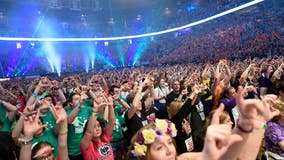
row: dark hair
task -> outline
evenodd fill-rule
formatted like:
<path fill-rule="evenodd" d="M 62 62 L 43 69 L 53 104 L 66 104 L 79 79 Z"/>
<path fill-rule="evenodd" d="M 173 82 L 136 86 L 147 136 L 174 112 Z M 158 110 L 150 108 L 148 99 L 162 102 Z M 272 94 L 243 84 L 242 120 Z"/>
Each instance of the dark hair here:
<path fill-rule="evenodd" d="M 123 85 L 129 82 L 127 80 L 123 80 L 121 83 L 121 85 Z"/>
<path fill-rule="evenodd" d="M 191 84 L 187 87 L 187 90 L 189 94 L 192 93 L 192 87 L 195 85 Z"/>
<path fill-rule="evenodd" d="M 143 102 L 144 103 L 147 98 L 151 96 L 150 95 L 146 93 L 147 94 L 144 94 L 141 100 L 141 102 Z"/>
<path fill-rule="evenodd" d="M 100 138 L 103 142 L 107 142 L 103 136 L 104 134 L 103 135 L 104 131 L 103 128 L 105 127 L 107 122 L 104 120 L 100 118 L 97 118 L 99 119 L 95 119 L 99 122 L 101 129 L 102 127 L 102 135 L 101 133 Z M 84 127 L 83 134 L 84 135 L 87 129 L 88 125 L 88 122 L 90 121 L 87 121 Z M 98 147 L 98 144 L 96 143 L 93 144 L 97 147 Z"/>
<path fill-rule="evenodd" d="M 32 148 L 32 157 L 36 155 L 36 154 L 40 149 L 44 147 L 49 146 L 53 148 L 53 147 L 49 142 L 45 141 L 42 141 L 38 143 L 33 147 Z"/>
<path fill-rule="evenodd" d="M 72 100 L 73 96 L 78 95 L 80 96 L 80 94 L 73 92 L 75 93 L 71 93 L 68 97 L 67 103 L 68 101 L 68 103 L 72 103 Z"/>
<path fill-rule="evenodd" d="M 126 101 L 129 105 L 132 104 L 132 103 L 134 99 L 136 94 L 133 92 L 132 92 L 128 94 L 126 98 Z"/>
<path fill-rule="evenodd" d="M 227 98 L 227 96 L 230 92 L 231 89 L 235 87 L 228 87 L 224 89 L 222 96 L 223 98 Z"/>
<path fill-rule="evenodd" d="M 165 82 L 165 78 L 162 76 L 157 77 L 159 78 L 155 78 L 154 85 L 155 88 L 160 86 L 160 81 L 163 79 Z"/>
<path fill-rule="evenodd" d="M 282 81 L 278 84 L 278 90 L 277 88 L 278 91 L 278 95 L 280 91 L 284 92 L 284 81 Z"/>
<path fill-rule="evenodd" d="M 48 97 L 50 97 L 52 101 L 52 104 L 55 105 L 56 103 L 54 98 L 52 94 L 48 94 L 44 96 L 44 99 Z"/>
<path fill-rule="evenodd" d="M 185 79 L 184 79 L 180 81 L 179 80 L 180 86 L 180 91 L 181 91 L 185 89 L 184 85 L 185 81 Z"/>
<path fill-rule="evenodd" d="M 116 85 L 111 85 L 110 90 L 109 90 L 112 95 L 113 93 L 115 88 L 120 88 Z"/>

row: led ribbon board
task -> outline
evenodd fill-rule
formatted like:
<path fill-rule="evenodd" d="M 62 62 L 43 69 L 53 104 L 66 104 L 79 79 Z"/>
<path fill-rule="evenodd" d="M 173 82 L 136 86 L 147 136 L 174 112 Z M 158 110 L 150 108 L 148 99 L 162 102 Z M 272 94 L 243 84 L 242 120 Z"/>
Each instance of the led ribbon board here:
<path fill-rule="evenodd" d="M 254 0 L 252 1 L 234 8 L 209 17 L 183 26 L 178 27 L 166 30 L 155 32 L 129 36 L 113 37 L 90 38 L 33 38 L 13 37 L 0 37 L 0 40 L 3 41 L 49 41 L 49 42 L 53 41 L 58 42 L 83 41 L 110 41 L 127 39 L 131 39 L 145 37 L 153 36 L 163 34 L 180 30 L 190 27 L 198 25 L 212 20 L 226 15 L 237 11 L 251 6 L 259 3 L 265 1 L 263 0 Z"/>

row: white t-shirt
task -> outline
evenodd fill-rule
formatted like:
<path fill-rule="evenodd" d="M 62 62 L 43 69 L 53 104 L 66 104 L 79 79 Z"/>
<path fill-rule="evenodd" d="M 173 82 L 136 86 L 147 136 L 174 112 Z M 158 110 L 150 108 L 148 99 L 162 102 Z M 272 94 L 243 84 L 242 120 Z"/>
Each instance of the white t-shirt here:
<path fill-rule="evenodd" d="M 163 87 L 163 88 L 158 86 L 158 87 L 155 88 L 155 95 L 158 97 L 162 96 L 166 97 L 166 94 L 167 96 L 170 92 L 168 88 L 169 87 Z M 167 103 L 166 102 L 165 98 L 161 99 L 158 101 L 163 104 Z"/>

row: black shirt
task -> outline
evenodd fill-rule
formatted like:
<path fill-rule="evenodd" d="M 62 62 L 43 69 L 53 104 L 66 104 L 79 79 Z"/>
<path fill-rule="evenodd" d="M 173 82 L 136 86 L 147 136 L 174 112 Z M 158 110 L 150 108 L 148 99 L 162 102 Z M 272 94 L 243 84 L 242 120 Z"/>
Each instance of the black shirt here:
<path fill-rule="evenodd" d="M 141 113 L 141 117 L 137 116 L 137 114 L 135 113 L 132 118 L 128 119 L 128 113 L 129 109 L 126 113 L 125 116 L 125 120 L 127 128 L 127 136 L 125 137 L 128 137 L 128 141 L 129 143 L 131 139 L 139 129 L 148 124 L 147 119 L 146 113 L 144 109 L 142 107 Z"/>
<path fill-rule="evenodd" d="M 204 130 L 204 121 L 202 121 L 200 116 L 195 107 L 191 105 L 192 101 L 191 99 L 188 99 L 181 108 L 176 115 L 175 115 L 170 119 L 176 126 L 177 131 L 177 135 L 175 138 L 175 139 L 177 146 L 177 150 L 178 154 L 182 154 L 183 153 L 188 152 L 187 149 L 185 142 L 186 140 L 192 136 L 193 143 L 194 145 L 194 150 L 192 151 L 200 151 L 200 147 L 202 151 L 202 147 L 198 144 L 201 142 L 196 142 L 202 139 L 198 137 L 200 136 L 201 137 L 205 136 L 203 132 Z M 184 119 L 187 119 L 187 121 L 190 113 L 190 121 L 189 119 L 191 130 L 191 132 L 188 136 L 185 132 L 182 127 L 182 123 Z"/>
<path fill-rule="evenodd" d="M 176 101 L 178 98 L 180 94 L 180 93 L 177 94 L 173 91 L 169 93 L 166 98 L 166 106 L 170 104 L 172 101 Z M 182 100 L 186 99 L 186 95 L 185 94 L 182 98 Z"/>
<path fill-rule="evenodd" d="M 183 120 L 188 118 L 188 116 L 191 111 L 191 102 L 193 102 L 189 99 L 188 99 L 181 108 L 176 115 L 173 116 L 170 120 L 175 124 L 177 131 L 177 136 L 175 138 L 176 143 L 177 147 L 177 150 L 178 154 L 184 153 L 188 151 L 187 150 L 185 143 L 185 140 L 189 138 L 190 136 L 185 133 L 182 128 L 182 124 Z"/>

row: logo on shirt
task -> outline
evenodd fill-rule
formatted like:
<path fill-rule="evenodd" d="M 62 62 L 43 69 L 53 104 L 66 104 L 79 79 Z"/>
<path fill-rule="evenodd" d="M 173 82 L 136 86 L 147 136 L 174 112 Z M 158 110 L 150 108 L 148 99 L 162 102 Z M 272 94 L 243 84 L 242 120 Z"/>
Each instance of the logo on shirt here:
<path fill-rule="evenodd" d="M 103 156 L 106 156 L 111 150 L 111 146 L 109 144 L 105 144 L 99 148 L 99 154 Z"/>
<path fill-rule="evenodd" d="M 78 134 L 83 133 L 84 127 L 87 121 L 87 120 L 80 116 L 81 117 L 76 117 L 72 123 L 74 125 L 75 129 L 75 133 Z"/>

